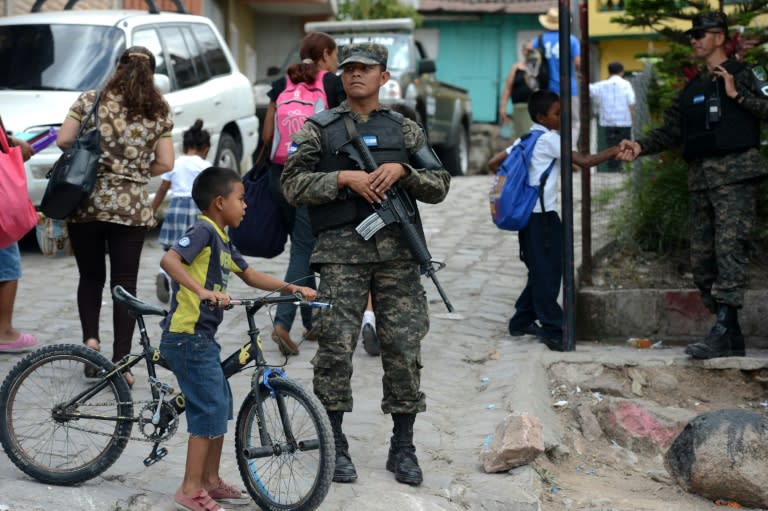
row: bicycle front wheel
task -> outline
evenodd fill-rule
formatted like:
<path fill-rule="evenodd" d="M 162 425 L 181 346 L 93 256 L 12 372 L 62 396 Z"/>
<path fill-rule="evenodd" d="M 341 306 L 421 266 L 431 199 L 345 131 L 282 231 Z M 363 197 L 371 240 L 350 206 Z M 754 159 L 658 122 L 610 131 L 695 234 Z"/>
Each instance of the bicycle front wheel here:
<path fill-rule="evenodd" d="M 25 357 L 10 371 L 0 388 L 0 442 L 11 461 L 26 474 L 44 483 L 60 485 L 74 485 L 98 476 L 116 461 L 126 446 L 132 426 L 133 407 L 129 388 L 122 375 L 116 374 L 108 378 L 85 378 L 86 367 L 107 373 L 115 366 L 102 355 L 81 345 L 54 345 L 41 348 Z"/>
<path fill-rule="evenodd" d="M 287 510 L 310 511 L 316 509 L 326 496 L 332 479 L 335 461 L 335 450 L 330 424 L 326 413 L 318 399 L 292 380 L 280 377 L 273 377 L 268 380 L 273 392 L 260 383 L 245 399 L 238 415 L 235 440 L 238 466 L 247 490 L 258 505 L 267 510 Z"/>

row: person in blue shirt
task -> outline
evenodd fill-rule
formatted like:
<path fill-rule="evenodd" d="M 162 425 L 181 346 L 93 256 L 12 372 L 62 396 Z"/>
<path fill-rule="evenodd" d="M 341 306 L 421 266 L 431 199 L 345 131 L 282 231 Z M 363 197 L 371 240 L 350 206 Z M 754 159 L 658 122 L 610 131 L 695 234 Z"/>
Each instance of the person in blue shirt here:
<path fill-rule="evenodd" d="M 539 22 L 547 31 L 533 40 L 533 48 L 543 48 L 549 69 L 549 82 L 548 89 L 561 96 L 560 75 L 559 20 L 558 7 L 552 7 L 546 13 L 539 16 Z M 579 135 L 580 125 L 577 74 L 580 64 L 581 49 L 579 41 L 574 35 L 570 35 L 570 55 L 572 60 L 570 69 L 571 81 L 570 87 L 571 91 L 571 115 L 572 147 L 576 149 Z"/>
<path fill-rule="evenodd" d="M 227 421 L 233 419 L 233 407 L 231 390 L 220 363 L 221 348 L 214 336 L 223 318 L 223 308 L 228 305 L 227 285 L 232 272 L 249 285 L 262 290 L 298 292 L 308 299 L 317 297 L 314 289 L 293 285 L 250 267 L 229 239 L 226 228 L 238 226 L 245 215 L 244 187 L 238 173 L 233 170 L 219 167 L 208 167 L 195 178 L 191 195 L 202 214 L 197 222 L 185 232 L 162 258 L 161 266 L 173 280 L 170 311 L 164 320 L 160 348 L 161 355 L 171 368 L 185 397 L 187 425 L 189 436 L 184 479 L 175 496 L 175 508 L 190 511 L 222 511 L 217 500 L 238 504 L 249 501 L 248 495 L 219 478 L 219 468 L 224 436 L 227 430 Z M 216 303 L 222 307 L 209 307 L 208 303 Z"/>

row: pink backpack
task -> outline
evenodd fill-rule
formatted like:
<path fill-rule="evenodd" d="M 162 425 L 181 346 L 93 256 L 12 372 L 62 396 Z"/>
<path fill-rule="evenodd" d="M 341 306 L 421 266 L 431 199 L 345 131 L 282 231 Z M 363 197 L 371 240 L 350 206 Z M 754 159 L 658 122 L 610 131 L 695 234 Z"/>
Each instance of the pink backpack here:
<path fill-rule="evenodd" d="M 323 85 L 323 77 L 327 71 L 320 69 L 313 83 L 293 83 L 290 78 L 286 75 L 286 88 L 278 96 L 276 100 L 275 123 L 274 137 L 271 155 L 271 161 L 280 165 L 284 165 L 287 159 L 289 148 L 292 142 L 291 135 L 300 129 L 309 117 L 327 108 L 327 100 Z"/>

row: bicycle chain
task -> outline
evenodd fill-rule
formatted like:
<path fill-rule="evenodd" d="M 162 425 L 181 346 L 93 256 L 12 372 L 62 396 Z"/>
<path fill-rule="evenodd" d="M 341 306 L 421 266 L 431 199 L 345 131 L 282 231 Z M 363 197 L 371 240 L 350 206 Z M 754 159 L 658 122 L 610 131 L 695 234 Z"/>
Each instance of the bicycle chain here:
<path fill-rule="evenodd" d="M 149 438 L 145 433 L 142 437 L 117 435 L 113 433 L 106 433 L 75 426 L 69 423 L 65 427 L 78 431 L 113 438 L 117 440 L 129 440 L 140 441 L 150 443 L 163 443 L 170 439 L 176 432 L 176 428 L 173 428 L 173 432 L 169 435 L 163 435 L 163 437 L 157 439 Z M 102 403 L 88 403 L 88 406 L 95 406 L 93 407 L 103 406 L 128 405 L 126 404 L 139 405 L 144 404 L 142 410 L 148 407 L 157 405 L 157 401 L 140 401 L 120 402 L 113 401 Z M 142 422 L 141 417 L 138 421 L 134 420 L 138 417 L 131 417 L 129 420 L 137 425 L 143 434 Z M 176 414 L 175 419 L 176 424 L 178 424 L 178 414 Z"/>

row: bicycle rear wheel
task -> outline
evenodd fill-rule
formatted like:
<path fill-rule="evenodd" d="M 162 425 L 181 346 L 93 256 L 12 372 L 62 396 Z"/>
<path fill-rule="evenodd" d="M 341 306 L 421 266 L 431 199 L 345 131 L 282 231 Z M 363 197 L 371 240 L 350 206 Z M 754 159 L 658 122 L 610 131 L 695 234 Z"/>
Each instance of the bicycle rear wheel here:
<path fill-rule="evenodd" d="M 72 485 L 94 478 L 110 467 L 124 450 L 131 432 L 133 409 L 129 388 L 122 375 L 116 374 L 107 379 L 87 379 L 83 372 L 88 365 L 107 371 L 114 369 L 114 365 L 102 355 L 81 345 L 55 345 L 41 348 L 19 361 L 6 377 L 0 389 L 0 442 L 11 461 L 26 474 L 44 483 L 60 485 Z"/>
<path fill-rule="evenodd" d="M 235 440 L 238 466 L 246 489 L 260 507 L 269 510 L 287 510 L 310 511 L 316 509 L 326 496 L 332 479 L 335 461 L 333 437 L 327 414 L 317 398 L 292 380 L 280 377 L 272 377 L 268 381 L 274 392 L 270 392 L 263 384 L 258 385 L 245 399 L 238 414 Z"/>

